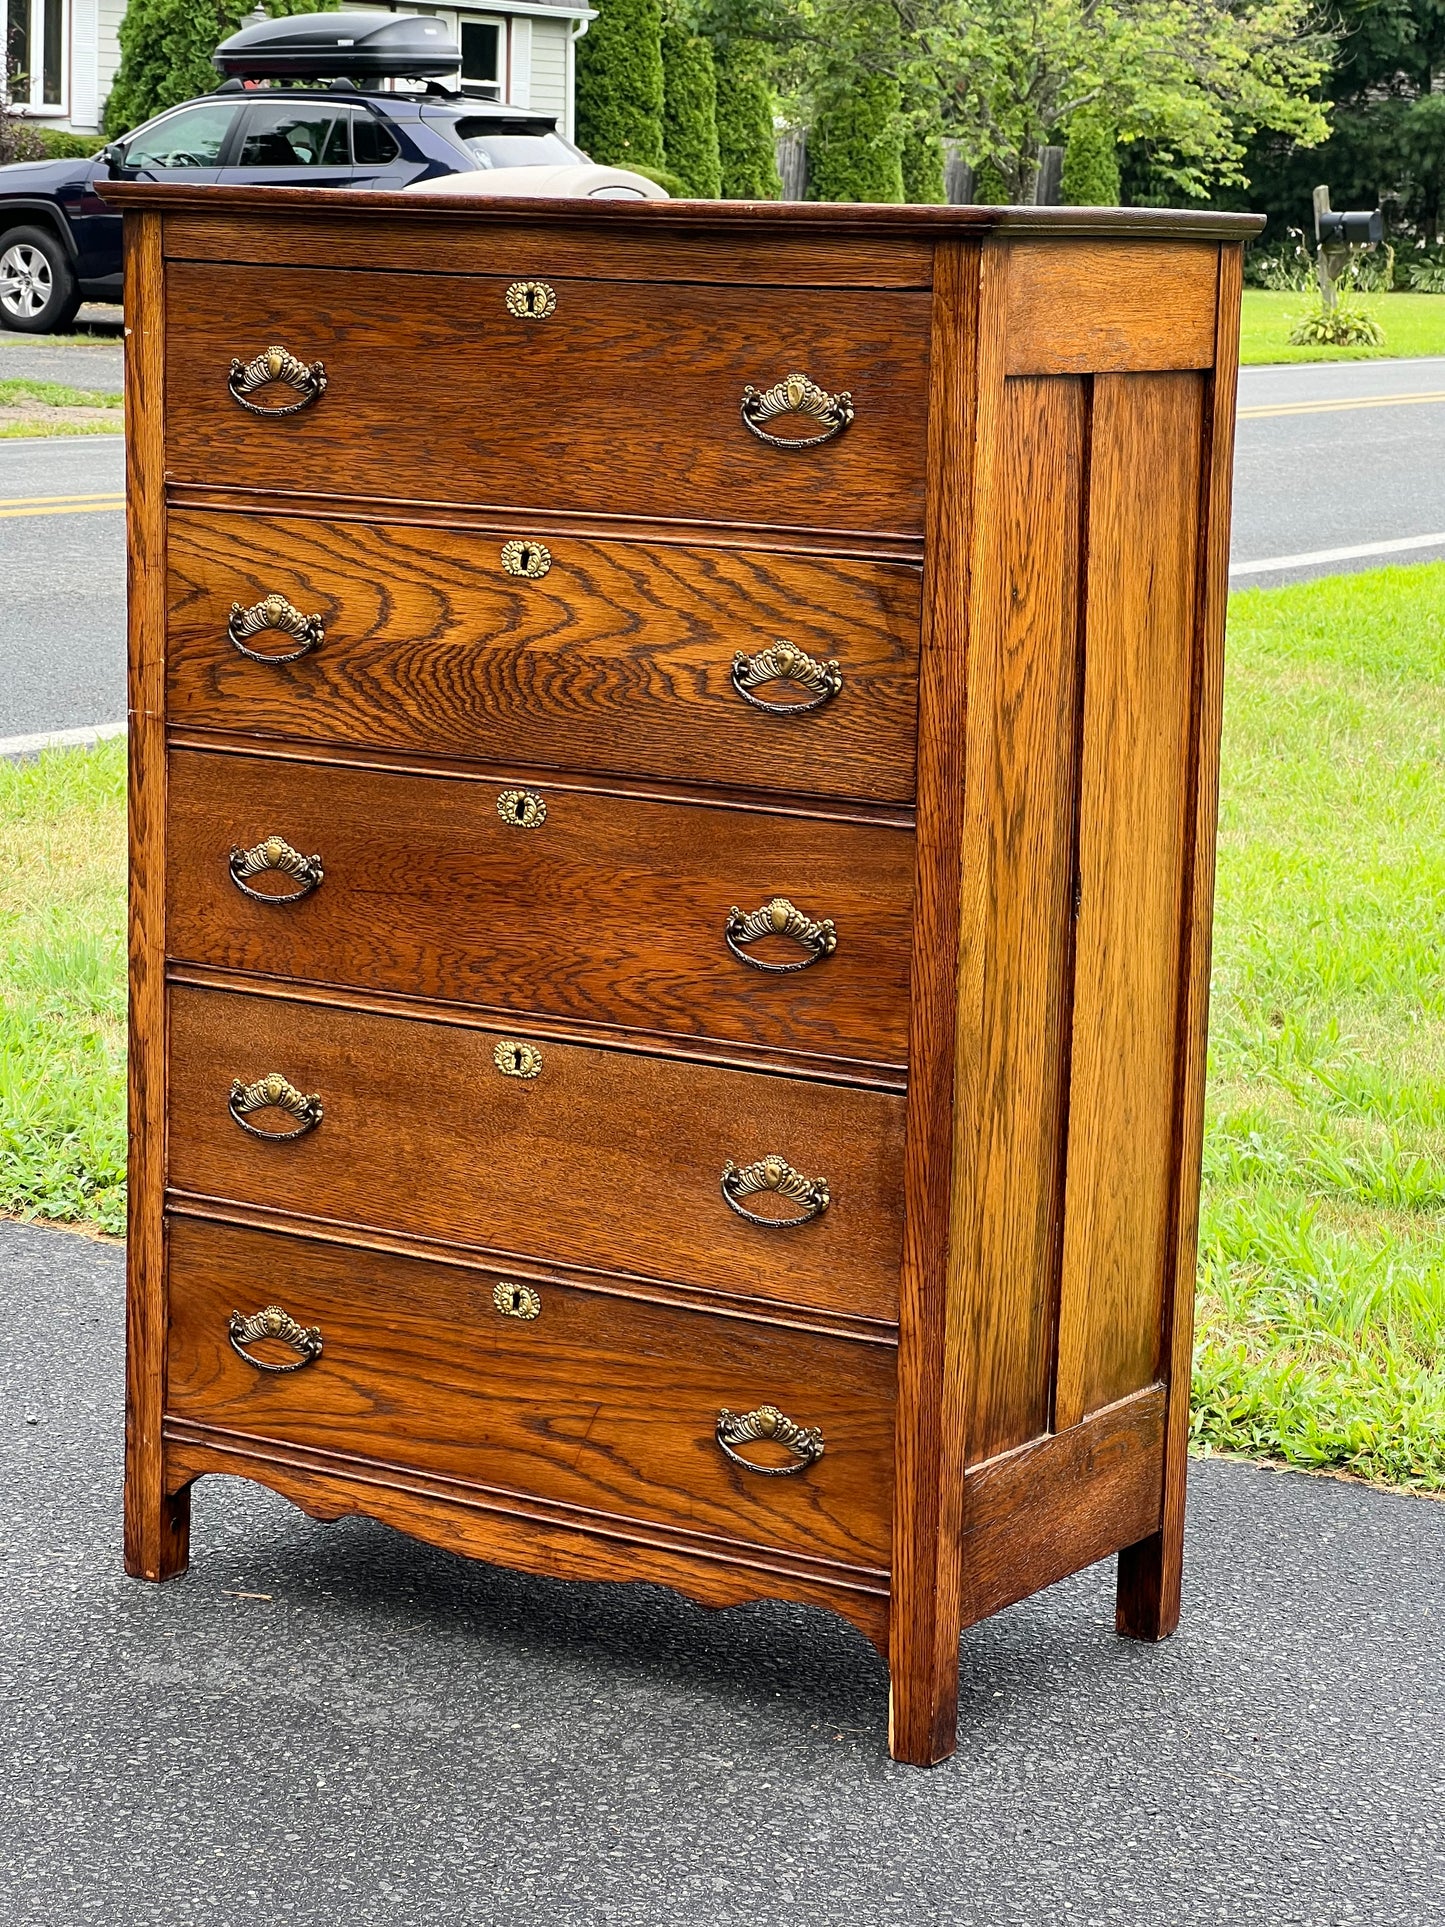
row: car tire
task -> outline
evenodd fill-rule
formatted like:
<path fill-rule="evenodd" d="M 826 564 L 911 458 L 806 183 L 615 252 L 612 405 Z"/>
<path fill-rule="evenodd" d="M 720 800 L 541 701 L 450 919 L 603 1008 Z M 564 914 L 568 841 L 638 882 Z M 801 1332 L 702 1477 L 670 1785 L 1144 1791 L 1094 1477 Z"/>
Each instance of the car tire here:
<path fill-rule="evenodd" d="M 81 294 L 62 242 L 52 232 L 36 227 L 21 227 L 0 234 L 0 329 L 39 334 L 57 332 L 69 327 L 81 303 Z"/>

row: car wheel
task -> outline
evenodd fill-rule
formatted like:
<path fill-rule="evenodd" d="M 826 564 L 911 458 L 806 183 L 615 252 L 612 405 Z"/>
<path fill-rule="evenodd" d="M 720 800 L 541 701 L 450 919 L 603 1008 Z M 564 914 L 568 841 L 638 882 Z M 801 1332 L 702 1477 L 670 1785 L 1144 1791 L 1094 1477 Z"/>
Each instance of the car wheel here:
<path fill-rule="evenodd" d="M 31 333 L 51 333 L 68 327 L 80 305 L 81 295 L 62 244 L 54 235 L 40 228 L 19 228 L 0 236 L 0 328 Z"/>

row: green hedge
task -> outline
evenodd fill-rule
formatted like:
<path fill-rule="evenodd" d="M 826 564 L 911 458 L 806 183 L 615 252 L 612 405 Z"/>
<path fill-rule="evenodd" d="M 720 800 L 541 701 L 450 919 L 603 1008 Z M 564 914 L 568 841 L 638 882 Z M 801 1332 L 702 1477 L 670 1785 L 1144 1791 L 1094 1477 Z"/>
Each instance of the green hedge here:
<path fill-rule="evenodd" d="M 663 138 L 667 169 L 681 180 L 683 193 L 693 198 L 716 199 L 722 194 L 717 117 L 717 83 L 711 46 L 690 31 L 674 13 L 668 14 L 663 23 L 662 54 L 664 81 Z"/>
<path fill-rule="evenodd" d="M 823 202 L 868 202 L 899 203 L 904 200 L 903 139 L 900 85 L 891 75 L 867 72 L 835 75 L 819 89 L 808 147 L 808 199 Z"/>
<path fill-rule="evenodd" d="M 578 144 L 599 164 L 625 167 L 637 164 L 654 169 L 664 167 L 662 23 L 661 0 L 600 0 L 599 12 L 576 48 L 576 123 Z"/>
<path fill-rule="evenodd" d="M 88 136 L 43 127 L 34 130 L 47 158 L 54 159 L 87 158 L 93 155 L 108 143 L 105 135 Z"/>
<path fill-rule="evenodd" d="M 904 124 L 901 163 L 904 197 L 911 204 L 942 204 L 946 203 L 945 160 L 941 123 L 937 117 L 920 114 L 908 117 Z"/>
<path fill-rule="evenodd" d="M 767 78 L 765 50 L 757 43 L 734 36 L 715 48 L 718 138 L 722 192 L 725 198 L 739 200 L 780 200 L 783 188 L 776 164 L 772 91 Z"/>
<path fill-rule="evenodd" d="M 245 0 L 130 0 L 119 28 L 121 60 L 104 112 L 103 125 L 109 138 L 125 133 L 166 108 L 215 90 L 221 78 L 210 57 L 220 42 L 238 30 L 252 8 Z M 340 0 L 266 0 L 273 18 L 297 13 L 335 10 Z"/>
<path fill-rule="evenodd" d="M 1077 206 L 1118 206 L 1121 200 L 1121 184 L 1117 134 L 1113 125 L 1098 116 L 1081 111 L 1072 118 L 1067 131 L 1060 190 L 1063 204 Z"/>

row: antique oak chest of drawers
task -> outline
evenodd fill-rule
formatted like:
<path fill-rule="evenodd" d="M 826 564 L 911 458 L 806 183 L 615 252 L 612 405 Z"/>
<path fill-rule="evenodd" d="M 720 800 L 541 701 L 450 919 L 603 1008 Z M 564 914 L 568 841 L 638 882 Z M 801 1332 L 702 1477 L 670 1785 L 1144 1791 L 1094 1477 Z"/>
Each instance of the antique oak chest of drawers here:
<path fill-rule="evenodd" d="M 160 1580 L 186 1565 L 190 1484 L 209 1471 L 254 1477 L 324 1520 L 359 1512 L 470 1555 L 553 1576 L 660 1581 L 712 1606 L 776 1596 L 842 1613 L 889 1659 L 894 1755 L 928 1763 L 953 1748 L 960 1631 L 1086 1563 L 1119 1554 L 1118 1629 L 1157 1639 L 1178 1619 L 1241 237 L 1240 217 L 1040 211 L 486 202 L 132 186 L 109 190 L 126 211 L 131 650 L 131 1135 L 127 1568 Z"/>

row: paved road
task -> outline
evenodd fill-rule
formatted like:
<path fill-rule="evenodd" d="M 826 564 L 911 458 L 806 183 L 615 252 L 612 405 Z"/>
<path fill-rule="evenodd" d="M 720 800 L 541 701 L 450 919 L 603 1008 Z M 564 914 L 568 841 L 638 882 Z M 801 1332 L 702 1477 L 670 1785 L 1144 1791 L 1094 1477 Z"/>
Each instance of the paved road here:
<path fill-rule="evenodd" d="M 257 1488 L 213 1478 L 197 1488 L 192 1571 L 162 1588 L 129 1582 L 120 1572 L 121 1264 L 118 1250 L 63 1233 L 0 1223 L 0 1443 L 6 1501 L 0 1525 L 0 1919 L 25 1927 L 282 1924 L 406 1927 L 754 1927 L 759 1920 L 825 1927 L 1436 1927 L 1445 1875 L 1445 1504 L 1224 1462 L 1194 1469 L 1185 1629 L 1159 1649 L 1115 1639 L 1109 1568 L 1078 1576 L 967 1636 L 959 1754 L 929 1774 L 890 1765 L 883 1750 L 886 1678 L 864 1641 L 825 1613 L 770 1604 L 711 1614 L 661 1590 L 547 1582 L 468 1563 L 357 1520 L 321 1527 Z"/>
<path fill-rule="evenodd" d="M 1269 585 L 1340 570 L 1445 556 L 1445 362 L 1439 359 L 1246 369 L 1241 376 L 1233 554 L 1236 586 Z M 123 530 L 119 513 L 30 516 L 0 510 L 0 739 L 119 720 L 123 715 Z M 121 489 L 119 445 L 93 439 L 80 443 L 0 443 L 0 500 Z M 121 385 L 121 349 L 115 344 L 58 348 L 12 336 L 0 338 L 0 379 L 21 374 L 96 387 Z M 1425 547 L 1258 571 L 1259 563 L 1421 536 L 1437 538 Z M 1434 395 L 1441 400 L 1387 400 Z"/>
<path fill-rule="evenodd" d="M 1249 368 L 1241 371 L 1236 459 L 1233 555 L 1236 587 L 1248 581 L 1268 585 L 1394 561 L 1440 559 L 1445 547 L 1445 357 L 1413 360 Z M 1238 564 L 1371 544 L 1420 535 L 1436 536 L 1433 545 L 1392 554 L 1346 559 L 1245 576 Z M 1436 396 L 1435 400 L 1382 403 L 1383 396 Z"/>
<path fill-rule="evenodd" d="M 125 480 L 121 436 L 38 440 L 0 440 L 0 739 L 123 720 L 125 713 L 125 563 L 124 518 L 119 503 Z"/>

